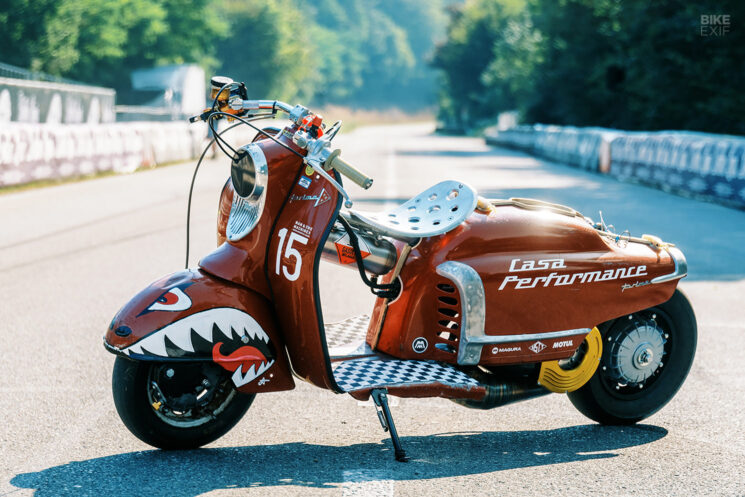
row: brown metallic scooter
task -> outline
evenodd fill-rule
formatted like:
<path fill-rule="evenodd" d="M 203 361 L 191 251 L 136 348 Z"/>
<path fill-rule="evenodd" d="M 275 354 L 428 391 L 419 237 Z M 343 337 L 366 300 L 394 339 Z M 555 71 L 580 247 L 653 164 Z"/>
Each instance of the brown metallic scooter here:
<path fill-rule="evenodd" d="M 690 303 L 675 286 L 688 270 L 681 250 L 653 236 L 619 236 L 568 207 L 528 199 L 486 200 L 465 183 L 445 180 L 386 213 L 341 209 L 353 206 L 341 184 L 342 176 L 367 189 L 373 181 L 342 160 L 330 144 L 342 123 L 328 127 L 306 108 L 275 101 L 247 100 L 245 86 L 215 77 L 213 107 L 196 117 L 210 122 L 224 116 L 253 127 L 251 121 L 286 112 L 291 122 L 283 129 L 261 130 L 254 142 L 231 150 L 231 176 L 221 194 L 218 221 L 218 248 L 201 260 L 197 268 L 176 272 L 151 284 L 125 305 L 114 318 L 105 336 L 105 347 L 117 355 L 113 377 L 114 402 L 124 423 L 139 439 L 160 448 L 194 448 L 224 435 L 245 413 L 258 393 L 293 389 L 295 377 L 334 392 L 375 401 L 383 428 L 390 431 L 397 459 L 405 460 L 386 397 L 446 397 L 467 407 L 487 409 L 552 392 L 567 393 L 580 412 L 603 424 L 631 424 L 646 418 L 664 406 L 678 390 L 690 369 L 696 346 L 696 322 Z M 318 269 L 321 259 L 354 268 L 378 298 L 370 315 L 325 324 L 319 298 Z M 215 138 L 223 149 L 230 147 L 216 131 Z"/>

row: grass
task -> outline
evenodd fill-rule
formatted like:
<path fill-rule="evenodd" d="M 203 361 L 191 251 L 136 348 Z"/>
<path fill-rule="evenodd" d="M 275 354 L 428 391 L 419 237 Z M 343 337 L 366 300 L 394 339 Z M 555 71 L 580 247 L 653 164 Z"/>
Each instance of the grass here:
<path fill-rule="evenodd" d="M 326 124 L 330 125 L 339 120 L 343 120 L 343 125 L 342 132 L 348 132 L 354 129 L 362 126 L 422 122 L 434 120 L 434 110 L 429 110 L 421 111 L 414 113 L 408 113 L 399 109 L 375 110 L 355 109 L 347 107 L 328 105 L 321 108 L 312 110 L 323 116 Z"/>

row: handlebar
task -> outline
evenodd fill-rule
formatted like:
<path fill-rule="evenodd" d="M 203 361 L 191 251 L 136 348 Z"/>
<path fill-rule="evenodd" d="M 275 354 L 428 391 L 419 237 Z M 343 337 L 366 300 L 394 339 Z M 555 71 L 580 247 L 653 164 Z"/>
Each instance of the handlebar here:
<path fill-rule="evenodd" d="M 235 103 L 241 106 L 237 110 L 253 110 L 272 109 L 270 110 L 278 109 L 290 114 L 294 108 L 287 103 L 276 100 L 239 100 Z M 232 104 L 230 108 L 234 108 Z"/>
<path fill-rule="evenodd" d="M 342 159 L 338 149 L 330 152 L 330 141 L 336 133 L 324 138 L 322 131 L 315 128 L 321 126 L 321 118 L 313 114 L 305 107 L 301 105 L 292 106 L 284 102 L 276 100 L 246 100 L 246 85 L 234 83 L 230 78 L 214 77 L 211 81 L 213 106 L 200 114 L 190 118 L 189 122 L 208 121 L 215 114 L 222 116 L 226 114 L 238 117 L 247 115 L 251 116 L 251 111 L 270 110 L 273 116 L 279 109 L 289 115 L 289 119 L 299 127 L 292 139 L 295 144 L 308 151 L 303 161 L 329 181 L 345 197 L 347 208 L 352 205 L 348 195 L 341 186 L 326 170 L 333 168 L 356 184 L 365 189 L 372 187 L 373 180 Z M 313 118 L 312 125 L 308 128 L 307 118 Z"/>
<path fill-rule="evenodd" d="M 341 174 L 342 174 L 361 187 L 368 190 L 373 184 L 373 179 L 361 172 L 340 157 L 341 150 L 337 149 L 330 154 L 326 160 L 326 165 L 337 170 Z"/>

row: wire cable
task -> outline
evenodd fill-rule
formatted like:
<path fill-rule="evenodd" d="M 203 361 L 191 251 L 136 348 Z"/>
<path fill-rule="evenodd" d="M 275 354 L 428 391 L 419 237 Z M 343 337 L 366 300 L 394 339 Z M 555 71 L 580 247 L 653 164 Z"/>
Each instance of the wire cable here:
<path fill-rule="evenodd" d="M 213 133 L 213 137 L 206 146 L 199 158 L 194 170 L 190 185 L 187 208 L 186 231 L 185 269 L 189 269 L 190 236 L 190 216 L 193 191 L 197 174 L 207 152 L 216 141 L 215 137 L 224 133 L 242 124 L 248 124 L 241 118 L 241 122 L 236 123 L 216 134 Z M 254 116 L 251 120 L 258 120 L 271 118 L 275 117 L 275 113 L 266 113 L 268 114 Z"/>

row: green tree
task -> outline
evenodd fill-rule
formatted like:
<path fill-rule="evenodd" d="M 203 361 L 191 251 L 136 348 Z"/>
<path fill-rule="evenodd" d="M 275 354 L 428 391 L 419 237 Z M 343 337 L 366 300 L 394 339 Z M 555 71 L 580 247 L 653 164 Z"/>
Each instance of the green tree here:
<path fill-rule="evenodd" d="M 437 47 L 432 64 L 443 71 L 443 91 L 441 95 L 441 117 L 448 120 L 454 120 L 457 126 L 465 126 L 474 120 L 492 116 L 503 108 L 504 101 L 493 101 L 494 93 L 490 94 L 489 89 L 498 83 L 492 78 L 484 77 L 485 72 L 494 59 L 494 48 L 511 19 L 521 13 L 525 7 L 525 2 L 521 0 L 474 0 L 461 7 L 452 8 L 446 42 Z"/>
<path fill-rule="evenodd" d="M 317 63 L 316 55 L 311 44 L 310 32 L 300 12 L 292 7 L 290 0 L 232 0 L 224 2 L 223 15 L 229 23 L 229 36 L 218 45 L 218 57 L 221 61 L 221 73 L 245 82 L 251 98 L 274 98 L 286 100 L 309 98 L 318 82 L 319 77 L 313 70 Z"/>

